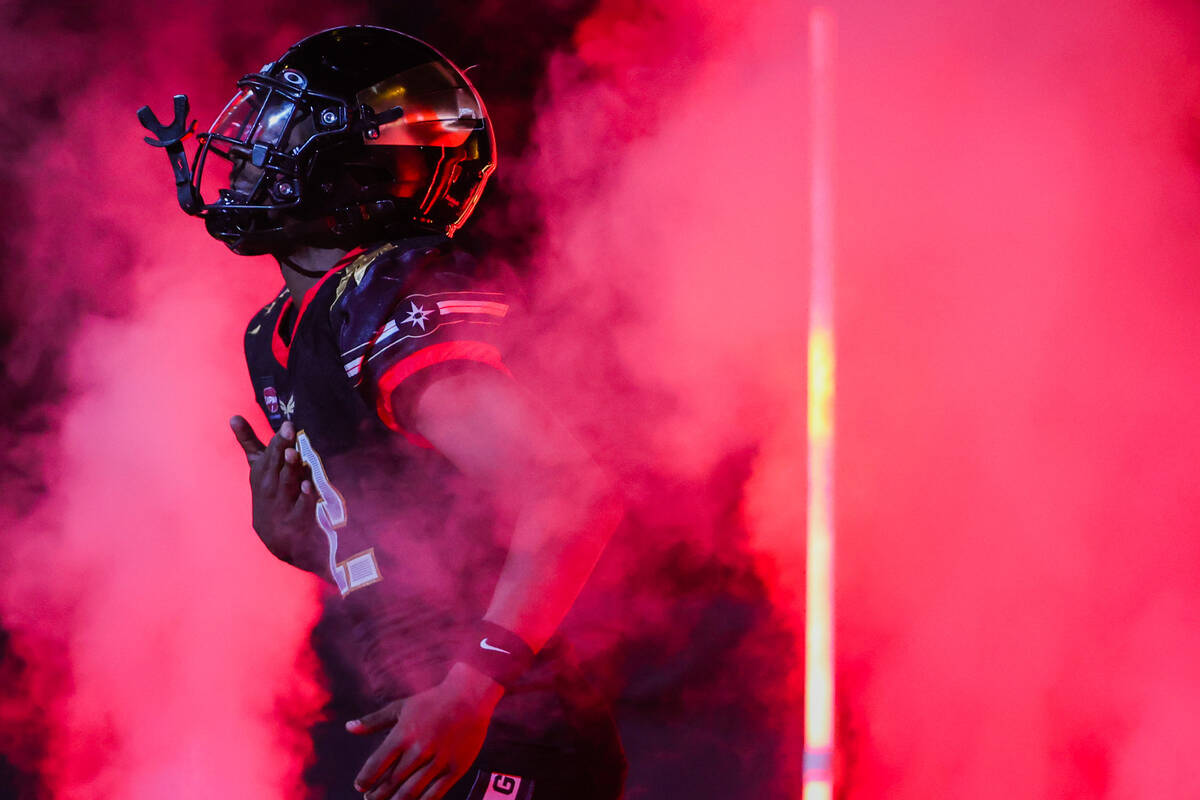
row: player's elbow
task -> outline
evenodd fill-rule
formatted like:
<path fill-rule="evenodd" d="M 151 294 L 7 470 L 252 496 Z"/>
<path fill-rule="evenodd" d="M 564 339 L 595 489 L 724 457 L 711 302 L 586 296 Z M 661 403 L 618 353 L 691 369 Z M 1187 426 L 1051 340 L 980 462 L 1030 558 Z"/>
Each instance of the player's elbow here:
<path fill-rule="evenodd" d="M 608 473 L 597 467 L 587 490 L 586 507 L 590 509 L 590 527 L 594 536 L 606 543 L 626 513 L 626 500 L 617 483 Z"/>
<path fill-rule="evenodd" d="M 575 535 L 582 535 L 603 547 L 625 514 L 626 501 L 617 483 L 610 474 L 589 459 L 585 464 L 578 465 L 576 469 L 560 471 L 554 478 L 543 483 L 538 493 L 542 495 L 537 502 L 557 509 L 563 528 L 575 531 Z"/>

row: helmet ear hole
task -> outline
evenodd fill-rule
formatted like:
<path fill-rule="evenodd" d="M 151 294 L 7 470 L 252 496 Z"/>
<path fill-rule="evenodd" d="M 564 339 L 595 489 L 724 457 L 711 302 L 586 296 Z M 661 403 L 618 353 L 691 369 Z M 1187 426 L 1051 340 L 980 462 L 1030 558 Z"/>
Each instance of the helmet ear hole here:
<path fill-rule="evenodd" d="M 354 187 L 352 191 L 359 197 L 365 196 L 371 187 L 389 183 L 391 177 L 384 168 L 368 163 L 344 164 L 344 171 L 347 179 L 346 183 Z"/>

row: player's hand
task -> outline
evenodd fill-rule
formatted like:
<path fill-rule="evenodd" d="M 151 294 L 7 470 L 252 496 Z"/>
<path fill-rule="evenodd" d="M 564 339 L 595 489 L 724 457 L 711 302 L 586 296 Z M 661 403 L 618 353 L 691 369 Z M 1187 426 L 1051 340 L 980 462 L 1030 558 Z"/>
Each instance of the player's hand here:
<path fill-rule="evenodd" d="M 438 800 L 464 775 L 481 749 L 493 711 L 504 689 L 489 677 L 462 663 L 456 663 L 442 682 L 437 686 L 386 706 L 346 725 L 351 733 L 363 735 L 390 728 L 387 738 L 368 759 L 356 777 L 355 788 L 369 800 Z"/>
<path fill-rule="evenodd" d="M 285 421 L 276 435 L 265 445 L 260 441 L 247 421 L 242 416 L 234 416 L 230 421 L 231 427 L 247 458 L 252 496 L 252 517 L 254 529 L 268 550 L 278 558 L 297 567 L 320 574 L 322 563 L 317 546 L 323 538 L 315 519 L 315 508 L 318 497 L 311 481 L 305 477 L 307 470 L 294 446 L 295 430 L 291 421 Z"/>

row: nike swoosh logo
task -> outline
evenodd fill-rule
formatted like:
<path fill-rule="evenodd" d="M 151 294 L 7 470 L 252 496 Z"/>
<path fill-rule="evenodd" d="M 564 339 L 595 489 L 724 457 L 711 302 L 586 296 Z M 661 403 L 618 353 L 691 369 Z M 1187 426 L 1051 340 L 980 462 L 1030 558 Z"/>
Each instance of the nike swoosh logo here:
<path fill-rule="evenodd" d="M 511 652 L 498 647 L 493 646 L 489 644 L 486 637 L 480 641 L 480 647 L 484 649 L 494 651 L 511 655 Z"/>

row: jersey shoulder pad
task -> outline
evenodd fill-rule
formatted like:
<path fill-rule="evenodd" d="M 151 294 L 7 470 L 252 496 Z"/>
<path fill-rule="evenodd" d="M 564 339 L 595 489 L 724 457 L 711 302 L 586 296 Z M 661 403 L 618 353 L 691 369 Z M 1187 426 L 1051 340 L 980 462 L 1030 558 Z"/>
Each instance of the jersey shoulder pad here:
<path fill-rule="evenodd" d="M 414 247 L 395 247 L 345 275 L 333 311 L 344 370 L 353 384 L 386 399 L 406 377 L 433 364 L 451 360 L 481 361 L 501 369 L 501 332 L 511 310 L 511 281 L 490 274 L 478 260 L 444 239 L 437 242 L 423 242 Z"/>

